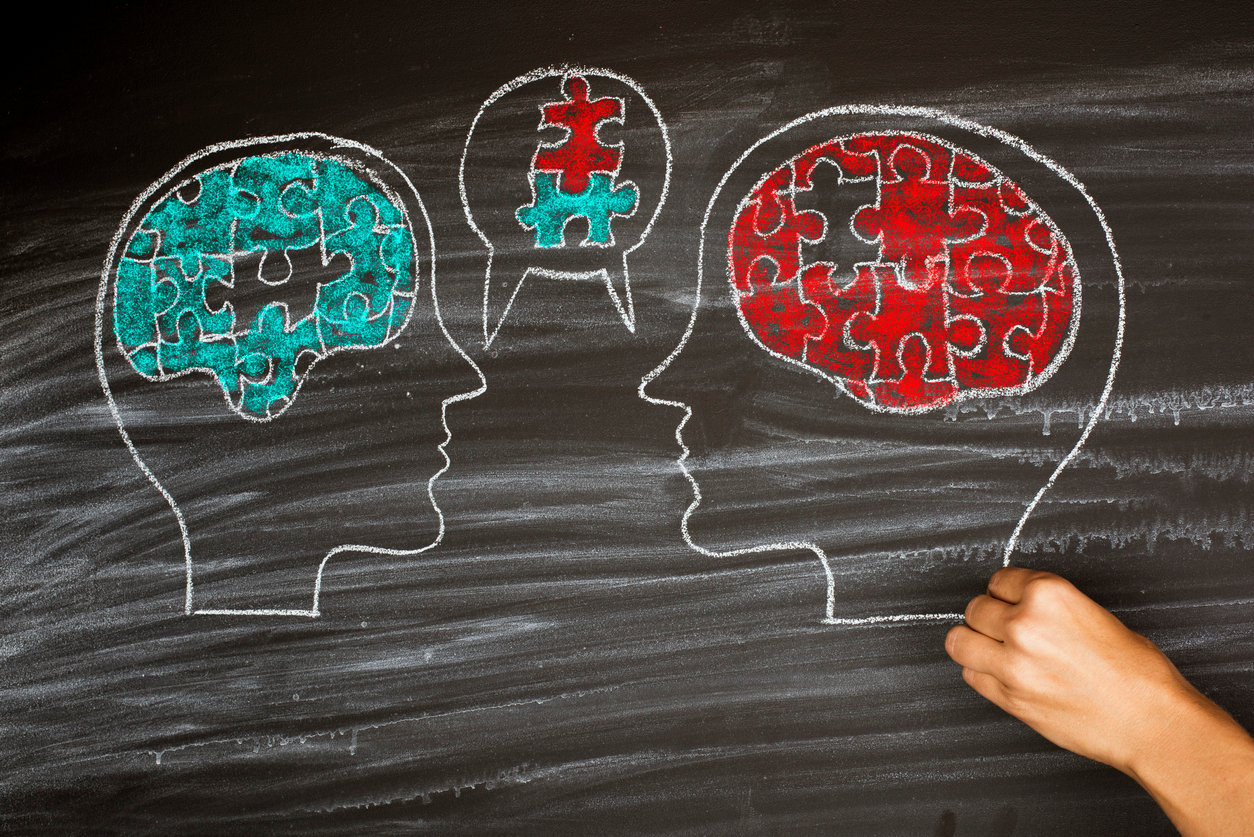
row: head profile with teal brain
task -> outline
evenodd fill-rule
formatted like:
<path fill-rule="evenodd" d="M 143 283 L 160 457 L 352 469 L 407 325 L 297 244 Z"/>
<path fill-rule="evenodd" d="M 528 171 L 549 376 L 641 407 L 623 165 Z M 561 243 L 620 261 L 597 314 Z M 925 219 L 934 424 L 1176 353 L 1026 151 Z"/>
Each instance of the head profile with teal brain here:
<path fill-rule="evenodd" d="M 439 543 L 445 527 L 434 484 L 449 466 L 447 407 L 483 391 L 483 376 L 445 329 L 436 294 L 434 236 L 422 199 L 405 173 L 368 145 L 310 132 L 217 144 L 184 159 L 139 195 L 121 221 L 104 264 L 96 302 L 96 359 L 100 383 L 118 430 L 136 465 L 169 506 L 178 528 L 144 520 L 154 554 L 172 557 L 181 539 L 185 580 L 184 613 L 317 616 L 324 571 L 361 573 L 365 553 L 387 556 L 390 570 Z"/>

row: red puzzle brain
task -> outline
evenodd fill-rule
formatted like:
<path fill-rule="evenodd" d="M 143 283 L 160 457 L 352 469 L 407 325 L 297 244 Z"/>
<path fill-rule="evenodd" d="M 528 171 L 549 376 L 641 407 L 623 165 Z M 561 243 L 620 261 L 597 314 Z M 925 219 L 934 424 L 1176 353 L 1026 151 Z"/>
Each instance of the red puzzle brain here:
<path fill-rule="evenodd" d="M 1079 278 L 1069 244 L 1045 214 L 1012 182 L 983 161 L 938 139 L 912 134 L 859 134 L 813 146 L 767 175 L 743 201 L 729 232 L 729 268 L 733 292 L 746 328 L 765 348 L 839 382 L 847 392 L 876 410 L 915 411 L 942 406 L 965 396 L 1025 393 L 1049 377 L 1068 352 L 1079 312 Z M 839 184 L 865 182 L 877 185 L 878 202 L 859 208 L 851 218 L 827 218 L 819 211 L 801 208 L 814 188 L 812 174 L 821 163 L 837 167 Z M 807 260 L 807 250 L 826 239 L 837 223 L 847 223 L 866 248 L 837 263 Z"/>

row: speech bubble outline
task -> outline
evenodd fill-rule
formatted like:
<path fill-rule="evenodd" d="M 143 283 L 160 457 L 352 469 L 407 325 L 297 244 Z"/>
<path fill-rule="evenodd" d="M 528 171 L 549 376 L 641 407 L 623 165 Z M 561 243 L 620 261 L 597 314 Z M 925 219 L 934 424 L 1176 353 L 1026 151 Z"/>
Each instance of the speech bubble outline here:
<path fill-rule="evenodd" d="M 459 194 L 467 222 L 488 250 L 488 263 L 485 271 L 483 301 L 483 327 L 484 347 L 489 348 L 496 338 L 520 290 L 528 276 L 535 275 L 552 279 L 600 279 L 605 283 L 608 294 L 623 323 L 631 333 L 635 334 L 635 312 L 628 265 L 628 257 L 645 242 L 665 204 L 668 195 L 673 159 L 668 129 L 655 103 L 633 79 L 607 69 L 574 65 L 557 65 L 533 70 L 502 85 L 485 100 L 472 122 L 466 138 L 459 166 L 458 182 Z M 639 96 L 651 111 L 662 138 L 665 161 L 663 181 L 654 210 L 636 242 L 622 250 L 621 287 L 615 287 L 614 276 L 604 267 L 589 271 L 567 271 L 530 265 L 506 295 L 493 292 L 492 269 L 496 248 L 492 241 L 475 221 L 466 188 L 466 165 L 476 130 L 485 113 L 500 99 L 522 86 L 549 78 L 560 78 L 563 91 L 572 76 L 609 78 L 626 86 Z"/>

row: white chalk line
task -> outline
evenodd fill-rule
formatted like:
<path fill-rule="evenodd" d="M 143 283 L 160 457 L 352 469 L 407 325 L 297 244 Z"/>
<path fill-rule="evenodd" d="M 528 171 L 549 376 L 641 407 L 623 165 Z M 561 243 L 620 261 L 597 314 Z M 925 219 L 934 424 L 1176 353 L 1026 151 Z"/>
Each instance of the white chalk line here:
<path fill-rule="evenodd" d="M 766 346 L 754 331 L 740 305 L 736 305 L 737 318 L 746 334 L 761 350 L 774 357 L 831 383 L 866 409 L 876 412 L 895 414 L 920 414 L 934 411 L 964 401 L 1005 396 L 1020 396 L 1032 392 L 1051 377 L 1068 357 L 1078 334 L 1082 304 L 1081 281 L 1074 281 L 1072 293 L 1072 309 L 1066 338 L 1044 370 L 1038 372 L 1030 369 L 1031 374 L 1023 383 L 1009 387 L 956 389 L 952 400 L 940 405 L 925 405 L 905 407 L 895 407 L 855 397 L 849 390 L 846 380 L 808 362 L 809 346 L 819 338 L 807 336 L 805 353 L 800 358 L 787 355 Z M 1005 182 L 1013 182 L 1001 172 L 973 153 L 959 148 L 946 140 L 925 133 L 901 131 L 897 134 L 945 146 L 956 160 L 958 154 L 963 154 L 983 165 L 997 178 L 992 184 L 994 188 Z M 1028 208 L 1020 214 L 1037 213 L 1038 219 L 1046 225 L 1067 254 L 1067 261 L 1074 269 L 1074 275 L 1079 277 L 1079 271 L 1074 264 L 1074 257 L 1069 243 L 1055 224 L 1037 204 L 1027 197 Z M 768 171 L 738 204 L 737 217 L 744 211 L 756 191 L 771 176 Z M 897 348 L 899 366 L 908 339 L 917 336 L 926 343 L 926 337 L 917 331 L 905 336 Z M 729 264 L 725 275 L 733 294 L 744 295 L 735 285 L 735 280 Z M 944 380 L 958 385 L 951 356 L 949 364 L 949 374 L 944 378 L 929 378 L 929 380 Z M 876 285 L 876 310 L 880 307 L 883 291 L 878 279 Z M 893 381 L 873 374 L 866 383 L 873 384 Z M 880 262 L 860 262 L 853 265 L 854 272 L 863 266 L 876 267 Z M 844 324 L 844 339 L 850 343 L 851 319 Z M 946 174 L 949 180 L 950 200 L 952 205 L 955 176 Z M 853 134 L 830 139 L 845 147 L 845 142 L 854 136 Z M 785 162 L 790 165 L 807 153 L 808 150 Z M 862 237 L 853 227 L 852 216 L 849 220 L 850 230 L 855 236 Z M 946 298 L 946 310 L 948 313 L 948 286 L 941 285 Z M 876 345 L 874 349 L 876 356 L 875 368 L 879 367 L 879 349 Z M 795 197 L 798 191 L 794 185 L 789 187 L 789 194 Z M 824 216 L 825 227 L 824 234 L 825 239 L 830 221 Z M 771 262 L 779 265 L 770 255 L 759 257 Z M 877 191 L 883 187 L 877 172 Z M 1049 293 L 1044 284 L 1036 292 Z M 1026 360 L 1010 351 L 1007 346 L 1007 354 Z M 1042 329 L 1048 320 L 1047 314 L 1042 321 Z M 801 291 L 801 300 L 809 302 Z M 877 192 L 877 206 L 882 199 Z M 900 267 L 895 265 L 895 270 L 900 274 Z M 879 151 L 867 152 L 878 156 Z M 956 320 L 970 315 L 960 315 Z M 987 333 L 981 339 L 987 341 Z M 901 151 L 901 146 L 893 152 Z"/>
<path fill-rule="evenodd" d="M 1093 211 L 1104 233 L 1116 273 L 1119 310 L 1112 361 L 1103 389 L 1091 417 L 1075 445 L 1053 471 L 1045 484 L 1027 505 L 1004 549 L 1002 565 L 1008 567 L 1025 523 L 1063 470 L 1079 453 L 1105 409 L 1111 393 L 1120 359 L 1125 327 L 1125 282 L 1121 262 L 1105 215 L 1080 181 L 1055 161 L 1032 148 L 1027 142 L 1010 134 L 937 109 L 924 107 L 874 105 L 844 105 L 812 112 L 789 122 L 757 141 L 742 153 L 722 177 L 714 190 L 702 219 L 698 249 L 697 286 L 687 327 L 678 344 L 662 362 L 643 377 L 637 391 L 640 398 L 651 404 L 678 408 L 685 413 L 675 429 L 675 439 L 681 450 L 677 463 L 692 489 L 693 499 L 681 518 L 681 533 L 686 545 L 706 557 L 723 558 L 778 551 L 809 551 L 819 560 L 824 571 L 827 586 L 825 624 L 853 626 L 932 621 L 961 621 L 962 613 L 928 613 L 880 615 L 853 618 L 837 617 L 835 613 L 835 581 L 826 552 L 816 543 L 809 541 L 788 541 L 728 550 L 712 550 L 695 543 L 690 533 L 689 520 L 703 502 L 700 486 L 687 464 L 691 452 L 683 439 L 683 430 L 694 413 L 688 403 L 653 397 L 646 392 L 647 386 L 668 369 L 683 350 L 694 332 L 702 296 L 706 231 L 717 200 L 735 171 L 762 145 L 799 126 L 817 119 L 840 115 L 899 116 L 928 118 L 1007 144 L 1047 167 L 1079 192 Z"/>
<path fill-rule="evenodd" d="M 532 275 L 555 279 L 603 279 L 616 310 L 630 333 L 635 333 L 635 312 L 628 265 L 628 257 L 646 241 L 668 197 L 673 159 L 668 129 L 657 106 L 639 84 L 628 77 L 607 69 L 567 65 L 558 65 L 535 69 L 512 80 L 494 91 L 483 104 L 472 121 L 464 146 L 458 172 L 458 190 L 467 222 L 488 250 L 488 265 L 485 271 L 483 302 L 483 326 L 484 348 L 489 348 L 495 340 L 526 278 Z M 622 294 L 617 289 L 610 271 L 604 268 L 593 271 L 566 271 L 529 266 L 518 280 L 495 325 L 490 324 L 491 298 L 491 272 L 495 251 L 494 244 L 475 222 L 466 189 L 466 164 L 476 128 L 486 111 L 500 99 L 521 86 L 550 77 L 560 77 L 564 82 L 572 76 L 588 76 L 609 78 L 627 86 L 643 100 L 652 113 L 662 137 L 665 159 L 664 179 L 653 213 L 636 242 L 622 251 Z"/>
<path fill-rule="evenodd" d="M 413 556 L 430 550 L 442 542 L 446 529 L 444 515 L 435 498 L 434 484 L 452 465 L 446 448 L 453 436 L 446 417 L 450 405 L 477 397 L 487 391 L 487 381 L 481 369 L 449 333 L 441 313 L 435 279 L 436 250 L 433 229 L 424 202 L 408 176 L 376 150 L 361 143 L 316 132 L 302 132 L 212 144 L 182 160 L 135 199 L 114 236 L 104 264 L 96 305 L 95 334 L 95 355 L 99 381 L 120 434 L 135 463 L 166 501 L 177 520 L 184 551 L 185 577 L 184 615 L 295 617 L 314 618 L 320 616 L 320 598 L 324 571 L 329 559 L 347 551 L 394 556 Z M 186 520 L 177 502 L 143 460 L 125 427 L 106 375 L 103 347 L 106 299 L 118 250 L 134 216 L 155 192 L 198 160 L 227 150 L 308 141 L 329 143 L 332 148 L 351 148 L 363 153 L 375 162 L 391 169 L 408 188 L 425 225 L 429 251 L 428 279 L 436 321 L 443 336 L 480 379 L 478 388 L 445 398 L 441 403 L 441 424 L 446 435 L 437 448 L 445 462 L 427 481 L 427 494 L 438 519 L 438 534 L 430 544 L 414 549 L 397 549 L 355 544 L 340 545 L 327 552 L 319 565 L 315 579 L 311 609 L 260 609 L 198 608 L 194 607 L 194 567 L 191 542 Z"/>

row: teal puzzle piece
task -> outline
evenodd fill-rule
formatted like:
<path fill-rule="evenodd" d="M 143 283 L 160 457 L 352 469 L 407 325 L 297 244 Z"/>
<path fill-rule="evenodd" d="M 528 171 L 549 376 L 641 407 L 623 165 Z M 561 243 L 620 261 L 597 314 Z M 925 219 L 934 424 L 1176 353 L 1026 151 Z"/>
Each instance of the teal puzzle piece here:
<path fill-rule="evenodd" d="M 606 246 L 612 243 L 611 218 L 630 216 L 634 211 L 639 199 L 639 192 L 631 182 L 614 186 L 611 175 L 604 173 L 589 174 L 587 186 L 579 193 L 568 193 L 558 190 L 557 173 L 533 172 L 531 176 L 535 198 L 533 203 L 517 208 L 516 217 L 523 226 L 533 232 L 535 246 L 541 248 L 565 247 L 564 229 L 569 220 L 581 217 L 588 222 L 588 232 L 581 246 L 597 245 Z"/>

